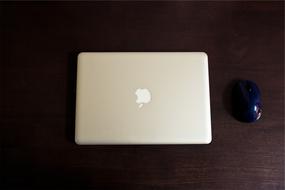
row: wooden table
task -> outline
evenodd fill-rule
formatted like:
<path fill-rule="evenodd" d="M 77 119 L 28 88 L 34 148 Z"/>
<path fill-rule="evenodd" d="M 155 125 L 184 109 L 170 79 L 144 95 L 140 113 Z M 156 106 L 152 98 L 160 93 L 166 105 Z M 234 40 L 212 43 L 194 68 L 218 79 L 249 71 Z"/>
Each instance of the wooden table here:
<path fill-rule="evenodd" d="M 259 190 L 284 190 L 284 27 L 284 2 L 143 2 L 28 2 L 2 2 L 0 6 L 1 56 L 1 129 L 0 133 L 1 189 L 176 189 Z M 209 145 L 121 146 L 78 146 L 73 142 L 74 128 L 76 66 L 76 54 L 82 51 L 204 51 L 208 53 L 209 61 L 213 142 Z M 261 120 L 252 124 L 241 123 L 231 116 L 229 98 L 232 81 L 239 78 L 254 80 L 262 90 L 263 112 Z"/>

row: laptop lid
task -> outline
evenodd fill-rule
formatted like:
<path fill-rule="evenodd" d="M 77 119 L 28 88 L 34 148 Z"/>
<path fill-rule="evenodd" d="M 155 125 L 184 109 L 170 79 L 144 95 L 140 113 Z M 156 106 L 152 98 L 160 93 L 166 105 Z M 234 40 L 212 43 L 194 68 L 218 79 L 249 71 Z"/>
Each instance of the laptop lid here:
<path fill-rule="evenodd" d="M 211 142 L 210 98 L 209 93 L 208 64 L 208 59 L 206 54 L 202 52 L 151 52 L 97 53 L 87 53 L 83 52 L 78 55 L 77 87 L 76 102 L 75 141 L 79 145 L 88 144 L 207 144 Z"/>

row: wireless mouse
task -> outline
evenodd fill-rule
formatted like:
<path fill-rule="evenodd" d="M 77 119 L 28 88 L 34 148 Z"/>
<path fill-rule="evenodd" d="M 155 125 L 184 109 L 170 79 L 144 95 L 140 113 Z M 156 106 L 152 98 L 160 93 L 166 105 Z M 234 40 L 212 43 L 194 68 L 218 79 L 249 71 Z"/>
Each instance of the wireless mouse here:
<path fill-rule="evenodd" d="M 241 80 L 237 81 L 233 88 L 232 93 L 233 113 L 233 114 L 239 121 L 246 122 L 253 122 L 258 120 L 261 116 L 262 111 L 261 106 L 261 96 L 260 91 L 258 87 L 254 82 L 247 80 Z"/>

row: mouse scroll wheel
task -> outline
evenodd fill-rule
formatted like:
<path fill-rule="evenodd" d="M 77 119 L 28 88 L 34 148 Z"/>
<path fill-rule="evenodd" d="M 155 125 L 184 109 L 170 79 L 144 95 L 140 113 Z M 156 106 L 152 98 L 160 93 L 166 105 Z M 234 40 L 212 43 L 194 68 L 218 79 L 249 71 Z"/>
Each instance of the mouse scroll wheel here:
<path fill-rule="evenodd" d="M 246 87 L 246 88 L 250 93 L 252 90 L 251 86 L 247 84 Z"/>

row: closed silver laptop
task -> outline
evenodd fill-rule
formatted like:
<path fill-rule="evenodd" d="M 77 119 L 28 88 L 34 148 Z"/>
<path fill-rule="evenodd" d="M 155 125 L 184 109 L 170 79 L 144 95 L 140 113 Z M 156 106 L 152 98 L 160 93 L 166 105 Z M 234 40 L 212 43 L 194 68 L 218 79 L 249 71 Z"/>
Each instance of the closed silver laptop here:
<path fill-rule="evenodd" d="M 208 59 L 206 54 L 202 52 L 152 52 L 154 53 L 142 52 L 106 53 L 88 53 L 82 52 L 78 56 L 76 106 L 75 137 L 75 142 L 80 145 L 103 144 L 207 144 L 211 142 L 211 126 L 208 69 Z"/>

